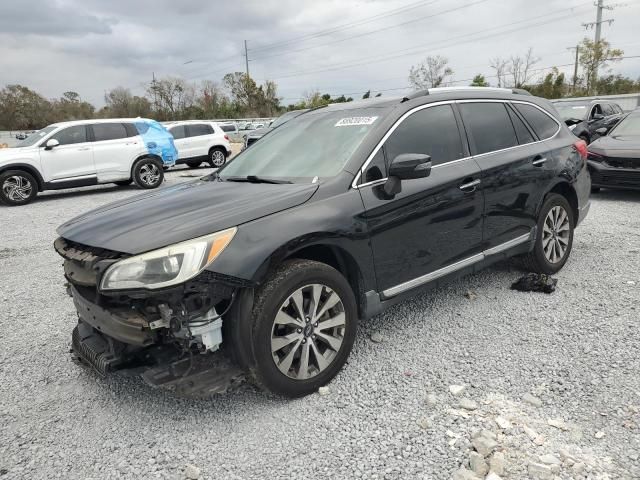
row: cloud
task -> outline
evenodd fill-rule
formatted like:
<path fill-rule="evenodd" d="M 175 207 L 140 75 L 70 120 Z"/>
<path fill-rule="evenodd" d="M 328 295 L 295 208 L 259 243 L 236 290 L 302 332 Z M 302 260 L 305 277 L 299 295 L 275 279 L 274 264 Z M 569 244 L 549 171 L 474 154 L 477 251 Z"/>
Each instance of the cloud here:
<path fill-rule="evenodd" d="M 314 90 L 357 97 L 370 88 L 388 95 L 403 93 L 409 69 L 428 55 L 440 54 L 448 57 L 459 85 L 479 72 L 491 77 L 490 58 L 525 53 L 530 45 L 541 59 L 538 67 L 569 64 L 573 61 L 572 52 L 566 49 L 593 32 L 584 30 L 580 23 L 594 20 L 596 8 L 587 0 L 540 0 L 533 11 L 528 0 L 489 0 L 475 4 L 479 0 L 395 0 L 245 0 L 241 1 L 169 0 L 27 0 L 7 3 L 0 8 L 0 85 L 17 82 L 34 88 L 50 98 L 71 89 L 100 106 L 105 91 L 121 84 L 140 94 L 153 74 L 179 76 L 195 82 L 207 79 L 219 81 L 226 72 L 244 71 L 243 40 L 248 39 L 251 75 L 259 81 L 275 79 L 285 103 L 293 103 L 306 92 Z M 616 23 L 603 26 L 603 34 L 615 46 L 619 45 L 630 55 L 639 55 L 640 47 L 635 35 L 640 5 L 632 4 L 606 12 Z M 637 77 L 640 73 L 640 60 L 627 60 L 613 66 L 614 71 Z M 570 74 L 571 66 L 561 68 Z"/>

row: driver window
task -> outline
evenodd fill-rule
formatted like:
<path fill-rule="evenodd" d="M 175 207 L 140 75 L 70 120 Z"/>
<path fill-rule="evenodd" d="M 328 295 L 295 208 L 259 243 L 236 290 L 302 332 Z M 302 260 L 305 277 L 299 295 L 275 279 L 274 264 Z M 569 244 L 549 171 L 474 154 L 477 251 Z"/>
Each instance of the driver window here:
<path fill-rule="evenodd" d="M 86 129 L 86 125 L 79 125 L 66 128 L 53 135 L 50 139 L 57 139 L 60 145 L 68 145 L 87 142 Z"/>
<path fill-rule="evenodd" d="M 592 119 L 594 119 L 595 115 L 598 114 L 602 115 L 602 110 L 599 104 L 596 104 L 592 109 L 590 117 Z"/>

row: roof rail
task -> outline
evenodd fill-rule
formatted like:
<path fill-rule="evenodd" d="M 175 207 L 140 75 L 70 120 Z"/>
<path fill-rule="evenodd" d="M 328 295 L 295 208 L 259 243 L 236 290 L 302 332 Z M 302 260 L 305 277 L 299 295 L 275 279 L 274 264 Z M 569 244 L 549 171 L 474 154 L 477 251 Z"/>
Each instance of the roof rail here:
<path fill-rule="evenodd" d="M 425 96 L 429 95 L 429 89 L 423 89 L 425 90 L 420 90 L 407 95 L 402 98 L 401 103 L 423 96 Z"/>

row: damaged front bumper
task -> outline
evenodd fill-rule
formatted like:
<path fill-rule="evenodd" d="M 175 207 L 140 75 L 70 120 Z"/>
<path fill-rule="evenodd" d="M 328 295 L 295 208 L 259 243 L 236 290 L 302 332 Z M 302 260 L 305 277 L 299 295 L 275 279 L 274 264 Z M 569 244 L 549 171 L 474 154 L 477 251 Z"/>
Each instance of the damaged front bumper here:
<path fill-rule="evenodd" d="M 201 397 L 225 391 L 242 383 L 244 373 L 219 348 L 222 344 L 222 308 L 231 306 L 236 292 L 242 285 L 232 279 L 225 279 L 208 272 L 176 288 L 161 292 L 153 291 L 121 292 L 105 295 L 98 290 L 99 276 L 114 260 L 114 255 L 69 243 L 61 238 L 54 247 L 65 259 L 65 275 L 68 281 L 68 293 L 73 299 L 79 320 L 72 334 L 72 358 L 78 363 L 103 375 L 119 370 L 127 369 L 138 374 L 151 386 L 168 388 L 184 395 Z"/>

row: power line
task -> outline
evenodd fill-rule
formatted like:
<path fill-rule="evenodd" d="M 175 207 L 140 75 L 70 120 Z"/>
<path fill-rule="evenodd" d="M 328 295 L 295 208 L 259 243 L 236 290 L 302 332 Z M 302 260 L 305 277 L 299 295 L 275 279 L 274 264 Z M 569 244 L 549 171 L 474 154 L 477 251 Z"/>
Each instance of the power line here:
<path fill-rule="evenodd" d="M 437 16 L 460 10 L 488 1 L 489 0 L 477 0 L 467 4 L 452 8 L 439 12 L 403 22 L 354 35 L 335 40 L 325 43 L 309 46 L 293 50 L 286 50 L 283 52 L 256 58 L 253 60 L 261 60 L 280 56 L 312 49 L 343 42 L 353 39 L 359 38 L 395 28 L 417 22 L 436 17 Z"/>
<path fill-rule="evenodd" d="M 574 11 L 577 7 L 574 8 L 564 9 L 558 11 L 505 24 L 454 37 L 452 39 L 459 39 L 467 37 L 472 37 L 461 42 L 449 43 L 446 41 L 428 43 L 400 51 L 405 53 L 399 53 L 382 57 L 378 55 L 366 58 L 358 62 L 350 62 L 337 64 L 319 69 L 294 72 L 278 76 L 272 79 L 280 79 L 338 70 L 360 66 L 368 64 L 381 62 L 426 51 L 432 51 L 434 46 L 440 44 L 444 44 L 443 48 L 447 48 L 472 41 L 489 38 L 494 36 L 534 27 L 544 25 L 573 17 L 573 13 L 545 21 L 519 27 L 515 29 L 497 32 L 479 37 L 473 36 L 493 30 L 509 27 L 569 10 Z"/>
<path fill-rule="evenodd" d="M 307 40 L 308 39 L 324 36 L 343 30 L 375 21 L 379 19 L 399 14 L 419 7 L 435 3 L 441 0 L 432 0 L 426 1 L 422 0 L 417 2 L 400 7 L 352 22 L 347 23 L 326 29 L 307 34 L 282 41 L 269 44 L 252 49 L 252 51 L 262 51 L 277 48 L 280 46 Z"/>

